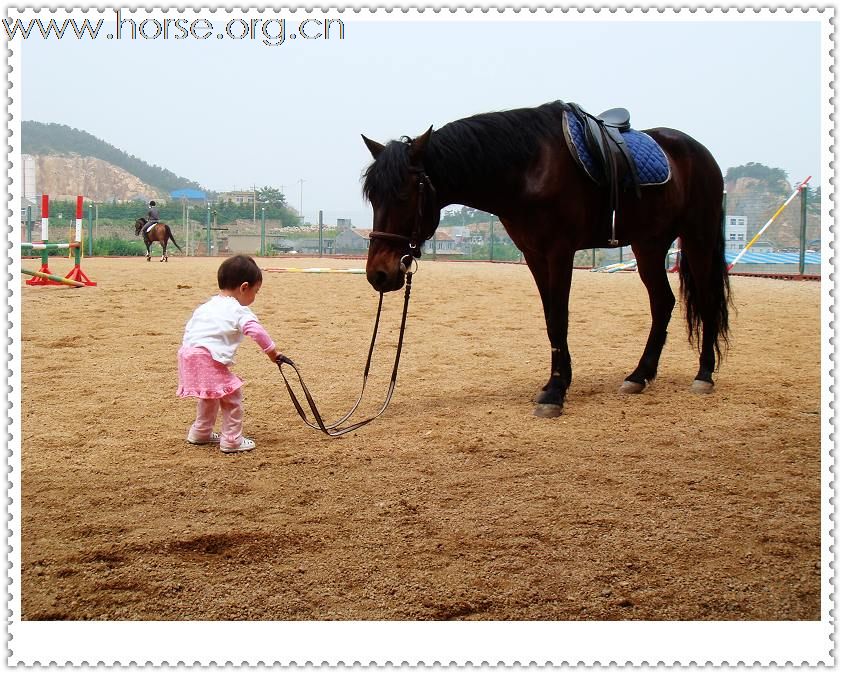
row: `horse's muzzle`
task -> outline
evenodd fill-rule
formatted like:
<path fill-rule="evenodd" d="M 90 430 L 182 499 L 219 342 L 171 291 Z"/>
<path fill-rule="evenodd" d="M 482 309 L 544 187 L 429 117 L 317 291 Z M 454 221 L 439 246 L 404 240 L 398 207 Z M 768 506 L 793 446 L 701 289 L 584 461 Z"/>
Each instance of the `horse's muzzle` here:
<path fill-rule="evenodd" d="M 404 285 L 407 266 L 412 264 L 408 261 L 410 256 L 399 258 L 390 251 L 369 256 L 366 267 L 367 280 L 376 291 L 385 293 L 400 290 Z"/>
<path fill-rule="evenodd" d="M 402 268 L 391 274 L 381 269 L 374 270 L 368 269 L 366 274 L 368 282 L 376 291 L 385 293 L 399 290 L 403 287 L 405 280 L 405 275 Z"/>

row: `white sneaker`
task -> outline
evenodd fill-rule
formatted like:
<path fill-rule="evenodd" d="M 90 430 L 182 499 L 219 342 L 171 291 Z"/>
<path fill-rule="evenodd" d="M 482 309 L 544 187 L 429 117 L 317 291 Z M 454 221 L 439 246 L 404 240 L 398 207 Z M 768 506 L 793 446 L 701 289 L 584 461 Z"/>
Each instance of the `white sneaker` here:
<path fill-rule="evenodd" d="M 220 434 L 217 432 L 212 432 L 209 439 L 201 440 L 197 440 L 188 435 L 187 442 L 191 444 L 197 445 L 216 444 L 220 442 Z"/>
<path fill-rule="evenodd" d="M 256 445 L 254 441 L 248 438 L 243 437 L 239 446 L 235 447 L 227 447 L 220 444 L 220 448 L 223 453 L 233 453 L 249 451 L 255 448 Z"/>

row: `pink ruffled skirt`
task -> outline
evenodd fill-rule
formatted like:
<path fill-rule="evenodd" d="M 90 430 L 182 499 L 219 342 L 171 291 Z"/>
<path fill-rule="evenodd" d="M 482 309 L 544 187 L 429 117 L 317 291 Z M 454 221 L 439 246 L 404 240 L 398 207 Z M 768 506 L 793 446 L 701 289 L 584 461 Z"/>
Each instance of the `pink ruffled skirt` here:
<path fill-rule="evenodd" d="M 177 393 L 178 397 L 195 397 L 205 399 L 217 399 L 225 397 L 243 386 L 243 381 L 231 372 L 227 366 L 214 360 L 207 349 L 200 347 L 182 347 L 178 350 L 178 368 L 179 382 Z"/>

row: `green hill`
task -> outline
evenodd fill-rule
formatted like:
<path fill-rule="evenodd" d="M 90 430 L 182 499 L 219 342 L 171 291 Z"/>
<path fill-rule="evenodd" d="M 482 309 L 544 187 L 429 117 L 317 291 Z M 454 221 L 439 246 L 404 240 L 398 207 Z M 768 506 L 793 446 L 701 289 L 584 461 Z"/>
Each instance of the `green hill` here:
<path fill-rule="evenodd" d="M 72 154 L 97 158 L 110 163 L 137 177 L 145 183 L 167 194 L 177 189 L 188 188 L 204 190 L 198 183 L 184 178 L 158 166 L 151 165 L 103 141 L 88 133 L 65 125 L 32 121 L 22 121 L 22 150 L 23 154 L 42 155 L 63 155 Z"/>

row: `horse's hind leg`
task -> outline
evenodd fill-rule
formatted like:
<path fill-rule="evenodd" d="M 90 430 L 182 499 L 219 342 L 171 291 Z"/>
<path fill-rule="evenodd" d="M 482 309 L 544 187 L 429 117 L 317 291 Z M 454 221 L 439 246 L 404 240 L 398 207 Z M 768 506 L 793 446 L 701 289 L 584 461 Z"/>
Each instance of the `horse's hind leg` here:
<path fill-rule="evenodd" d="M 648 292 L 650 305 L 651 323 L 649 335 L 641 358 L 636 368 L 625 380 L 619 389 L 621 393 L 639 393 L 643 391 L 647 383 L 652 381 L 656 376 L 660 357 L 667 338 L 667 329 L 675 303 L 675 297 L 669 283 L 665 267 L 665 261 L 668 245 L 657 242 L 631 244 L 636 258 L 639 275 Z"/>
<path fill-rule="evenodd" d="M 713 373 L 722 354 L 723 347 L 728 347 L 730 292 L 727 267 L 725 261 L 720 212 L 709 218 L 710 226 L 704 229 L 699 225 L 694 232 L 682 234 L 682 251 L 679 268 L 682 294 L 686 310 L 690 340 L 699 346 L 699 369 L 691 387 L 692 391 L 699 393 L 711 393 L 714 387 Z"/>
<path fill-rule="evenodd" d="M 162 256 L 160 262 L 164 262 L 168 261 L 167 252 L 167 245 L 165 241 L 162 245 Z"/>
<path fill-rule="evenodd" d="M 718 307 L 716 306 L 717 294 L 709 290 L 710 280 L 716 272 L 709 252 L 697 242 L 687 237 L 683 242 L 682 258 L 680 262 L 683 266 L 681 271 L 685 287 L 685 304 L 692 305 L 695 316 L 693 323 L 696 331 L 701 324 L 699 368 L 690 389 L 698 393 L 710 393 L 714 390 L 713 373 L 716 369 L 717 349 L 717 342 L 720 332 L 720 320 Z M 727 308 L 725 321 L 727 326 Z"/>

